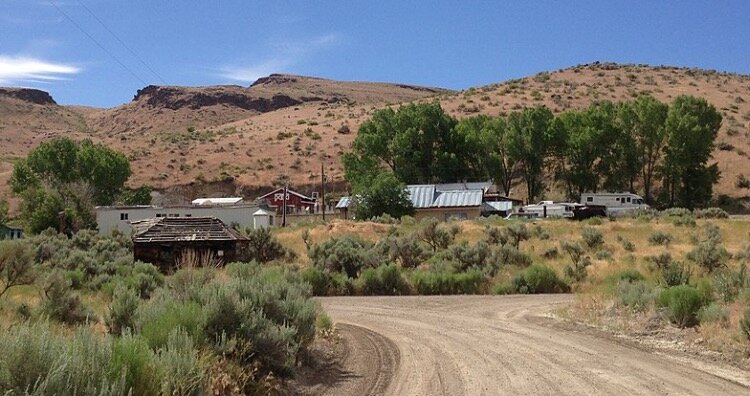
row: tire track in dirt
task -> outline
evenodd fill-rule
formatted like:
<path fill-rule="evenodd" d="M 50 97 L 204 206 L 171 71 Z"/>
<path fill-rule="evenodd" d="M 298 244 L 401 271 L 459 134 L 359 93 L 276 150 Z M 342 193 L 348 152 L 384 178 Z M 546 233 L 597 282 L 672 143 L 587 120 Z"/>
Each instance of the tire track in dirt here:
<path fill-rule="evenodd" d="M 724 379 L 722 368 L 695 364 L 648 351 L 591 333 L 567 330 L 535 319 L 555 307 L 569 302 L 572 297 L 567 295 L 541 296 L 439 296 L 323 298 L 320 302 L 336 322 L 349 350 L 343 365 L 360 376 L 343 387 L 335 386 L 326 395 L 598 395 L 606 394 L 629 395 L 668 394 L 703 395 L 750 395 L 750 373 L 732 373 L 742 381 Z"/>

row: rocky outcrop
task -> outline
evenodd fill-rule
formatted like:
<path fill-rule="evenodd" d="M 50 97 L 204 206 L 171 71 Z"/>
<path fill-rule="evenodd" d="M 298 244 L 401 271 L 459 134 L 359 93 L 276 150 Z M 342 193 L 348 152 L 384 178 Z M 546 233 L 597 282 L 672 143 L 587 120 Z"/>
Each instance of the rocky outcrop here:
<path fill-rule="evenodd" d="M 31 103 L 41 105 L 55 105 L 57 104 L 49 93 L 41 90 L 26 88 L 0 88 L 0 97 L 6 96 L 25 101 Z"/>
<path fill-rule="evenodd" d="M 150 106 L 177 110 L 182 108 L 197 109 L 218 105 L 223 105 L 261 112 L 266 112 L 297 105 L 303 102 L 283 94 L 274 95 L 269 98 L 254 96 L 240 87 L 216 87 L 206 88 L 202 90 L 177 87 L 163 87 L 151 85 L 138 91 L 133 101 L 141 101 Z"/>

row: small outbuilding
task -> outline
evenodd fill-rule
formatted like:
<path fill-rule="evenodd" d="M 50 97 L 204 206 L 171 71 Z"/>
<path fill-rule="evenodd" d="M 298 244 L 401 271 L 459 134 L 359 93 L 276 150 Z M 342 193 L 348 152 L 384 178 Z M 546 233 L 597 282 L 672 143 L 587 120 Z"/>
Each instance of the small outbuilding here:
<path fill-rule="evenodd" d="M 275 213 L 267 210 L 259 209 L 253 213 L 253 229 L 268 228 L 272 226 L 274 222 Z"/>
<path fill-rule="evenodd" d="M 20 228 L 11 227 L 0 223 L 0 239 L 19 239 L 23 237 L 23 230 Z"/>
<path fill-rule="evenodd" d="M 186 218 L 162 217 L 130 222 L 135 230 L 133 238 L 134 259 L 154 264 L 164 271 L 172 271 L 180 265 L 221 265 L 234 261 L 239 251 L 248 239 L 215 217 L 192 217 Z"/>

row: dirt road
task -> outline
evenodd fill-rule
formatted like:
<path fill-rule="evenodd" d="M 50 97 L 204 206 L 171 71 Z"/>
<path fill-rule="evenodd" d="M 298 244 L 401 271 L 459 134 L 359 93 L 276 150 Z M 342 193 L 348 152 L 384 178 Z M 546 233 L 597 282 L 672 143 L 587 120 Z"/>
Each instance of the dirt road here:
<path fill-rule="evenodd" d="M 716 367 L 688 359 L 646 351 L 588 331 L 565 330 L 541 317 L 560 304 L 568 303 L 571 297 L 563 295 L 540 296 L 494 296 L 329 298 L 321 299 L 324 308 L 338 324 L 348 352 L 344 360 L 348 375 L 322 394 L 332 395 L 589 395 L 635 395 L 658 394 L 681 395 L 750 395 L 750 374 L 742 371 Z"/>

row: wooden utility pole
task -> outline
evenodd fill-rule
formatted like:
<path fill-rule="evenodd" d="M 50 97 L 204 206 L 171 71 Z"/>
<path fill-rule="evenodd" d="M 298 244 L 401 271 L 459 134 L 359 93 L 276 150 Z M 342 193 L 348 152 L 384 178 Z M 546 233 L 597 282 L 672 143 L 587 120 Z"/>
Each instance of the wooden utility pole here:
<path fill-rule="evenodd" d="M 285 182 L 284 188 L 283 191 L 283 204 L 282 223 L 282 227 L 286 227 L 287 209 L 287 204 L 288 186 L 288 182 Z"/>
<path fill-rule="evenodd" d="M 324 223 L 326 219 L 325 217 L 326 211 L 325 188 L 325 184 L 324 161 L 325 156 L 321 160 L 321 197 L 322 215 L 322 219 Z"/>

